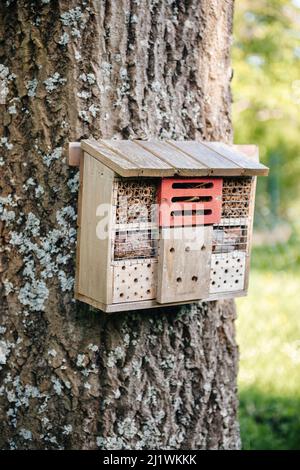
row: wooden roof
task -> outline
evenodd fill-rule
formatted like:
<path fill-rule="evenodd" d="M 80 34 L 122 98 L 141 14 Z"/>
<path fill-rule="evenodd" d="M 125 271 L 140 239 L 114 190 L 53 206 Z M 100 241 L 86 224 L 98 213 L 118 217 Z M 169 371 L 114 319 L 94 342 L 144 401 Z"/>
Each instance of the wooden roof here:
<path fill-rule="evenodd" d="M 166 141 L 154 140 L 146 141 L 134 140 L 82 140 L 81 148 L 118 174 L 123 177 L 142 176 L 151 176 L 156 177 L 180 175 L 185 176 L 206 176 L 210 175 L 223 176 L 229 176 L 268 175 L 268 168 L 229 145 L 217 142 L 179 141 L 170 140 Z"/>

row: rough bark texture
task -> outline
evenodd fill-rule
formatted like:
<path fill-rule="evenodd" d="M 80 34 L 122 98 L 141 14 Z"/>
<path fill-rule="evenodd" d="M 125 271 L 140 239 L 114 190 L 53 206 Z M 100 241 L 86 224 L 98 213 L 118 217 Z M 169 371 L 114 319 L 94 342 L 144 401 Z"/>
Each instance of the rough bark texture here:
<path fill-rule="evenodd" d="M 1 3 L 0 90 L 1 94 L 0 189 L 1 290 L 0 365 L 1 382 L 0 447 L 15 449 L 95 449 L 233 449 L 239 447 L 239 432 L 236 418 L 237 402 L 236 393 L 237 351 L 234 328 L 235 309 L 232 302 L 202 303 L 175 309 L 106 315 L 73 300 L 74 259 L 76 239 L 76 208 L 78 172 L 67 167 L 65 145 L 69 141 L 88 137 L 201 139 L 230 141 L 232 136 L 230 117 L 230 50 L 233 0 L 95 0 L 77 1 L 55 0 L 25 1 L 8 0 Z"/>

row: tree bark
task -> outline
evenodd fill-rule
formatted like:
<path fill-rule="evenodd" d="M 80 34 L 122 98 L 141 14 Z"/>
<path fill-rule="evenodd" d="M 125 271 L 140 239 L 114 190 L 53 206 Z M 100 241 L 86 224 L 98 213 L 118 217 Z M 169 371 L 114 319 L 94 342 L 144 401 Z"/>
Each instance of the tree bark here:
<path fill-rule="evenodd" d="M 76 204 L 79 172 L 67 166 L 66 143 L 84 138 L 150 138 L 195 139 L 231 141 L 230 47 L 233 10 L 233 0 L 79 0 L 43 0 L 37 1 L 9 0 L 1 3 L 0 98 L 1 102 L 0 181 L 0 271 L 1 275 L 0 404 L 0 448 L 20 449 L 239 449 L 239 432 L 236 413 L 237 409 L 236 382 L 238 356 L 234 329 L 235 309 L 232 301 L 200 303 L 182 307 L 107 315 L 73 299 L 74 263 L 76 244 Z"/>

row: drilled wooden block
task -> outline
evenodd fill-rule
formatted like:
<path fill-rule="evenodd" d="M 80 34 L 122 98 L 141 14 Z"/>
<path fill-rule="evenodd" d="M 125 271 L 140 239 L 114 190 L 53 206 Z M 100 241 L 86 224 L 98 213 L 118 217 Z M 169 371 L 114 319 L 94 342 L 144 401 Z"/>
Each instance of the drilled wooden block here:
<path fill-rule="evenodd" d="M 210 262 L 211 258 L 212 242 L 212 226 L 201 226 L 192 228 L 186 227 L 178 227 L 166 229 L 161 229 L 161 237 L 159 242 L 157 300 L 160 303 L 165 303 L 195 300 L 208 297 L 209 291 Z"/>
<path fill-rule="evenodd" d="M 120 262 L 113 267 L 113 303 L 119 303 L 154 299 L 156 295 L 157 262 L 152 259 L 135 261 L 127 262 Z"/>
<path fill-rule="evenodd" d="M 244 289 L 245 281 L 246 259 L 246 253 L 241 251 L 234 251 L 234 252 L 219 254 L 212 254 L 211 261 L 210 288 L 210 294 L 216 293 L 240 291 Z"/>

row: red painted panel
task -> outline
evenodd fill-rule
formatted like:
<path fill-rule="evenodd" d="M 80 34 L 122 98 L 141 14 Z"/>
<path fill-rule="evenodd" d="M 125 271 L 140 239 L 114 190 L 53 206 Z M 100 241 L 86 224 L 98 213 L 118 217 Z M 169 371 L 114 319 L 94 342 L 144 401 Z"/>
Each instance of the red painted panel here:
<path fill-rule="evenodd" d="M 223 180 L 220 178 L 192 178 L 188 179 L 168 178 L 162 178 L 159 196 L 159 214 L 160 226 L 167 227 L 178 226 L 201 225 L 207 225 L 220 222 L 222 205 L 222 190 Z"/>

